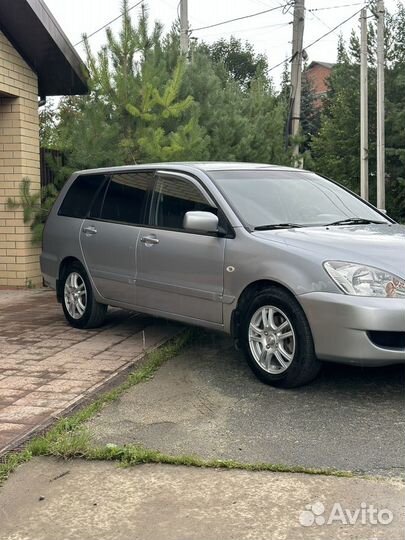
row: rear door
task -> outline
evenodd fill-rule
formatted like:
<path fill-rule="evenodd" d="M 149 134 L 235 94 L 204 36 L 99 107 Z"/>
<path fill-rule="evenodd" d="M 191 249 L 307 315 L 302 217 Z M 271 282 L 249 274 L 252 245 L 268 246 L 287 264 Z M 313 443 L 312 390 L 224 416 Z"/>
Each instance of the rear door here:
<path fill-rule="evenodd" d="M 147 172 L 127 172 L 113 174 L 104 188 L 98 194 L 93 204 L 89 217 L 83 221 L 80 237 L 83 254 L 87 267 L 95 285 L 101 295 L 107 299 L 133 305 L 135 298 L 135 285 L 136 267 L 135 250 L 141 227 L 144 223 L 144 216 L 148 194 L 153 182 L 153 173 Z"/>
<path fill-rule="evenodd" d="M 188 231 L 182 226 L 185 212 L 196 210 L 208 211 L 217 214 L 217 208 L 209 196 L 197 181 L 185 175 L 158 172 L 150 206 L 149 219 L 150 227 L 143 228 L 138 240 L 137 254 L 136 304 L 141 307 L 145 307 L 163 312 L 216 323 L 222 323 L 223 267 L 224 263 L 225 239 L 211 233 L 203 234 Z"/>

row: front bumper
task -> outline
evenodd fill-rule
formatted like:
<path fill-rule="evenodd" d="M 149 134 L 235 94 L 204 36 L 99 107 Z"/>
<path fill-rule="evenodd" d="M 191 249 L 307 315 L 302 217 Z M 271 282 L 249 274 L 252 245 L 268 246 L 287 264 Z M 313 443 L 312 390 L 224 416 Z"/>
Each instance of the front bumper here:
<path fill-rule="evenodd" d="M 398 332 L 405 333 L 405 299 L 394 299 L 359 297 L 340 294 L 318 292 L 300 295 L 298 298 L 307 316 L 313 335 L 316 353 L 320 359 L 367 366 L 377 366 L 401 363 L 405 363 L 405 347 L 396 348 L 376 345 L 369 337 L 369 332 Z"/>

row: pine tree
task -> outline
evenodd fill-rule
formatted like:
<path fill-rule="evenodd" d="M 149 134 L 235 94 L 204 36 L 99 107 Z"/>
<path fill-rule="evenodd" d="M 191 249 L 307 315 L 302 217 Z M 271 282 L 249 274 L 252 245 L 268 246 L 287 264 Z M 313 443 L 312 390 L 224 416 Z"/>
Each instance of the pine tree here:
<path fill-rule="evenodd" d="M 304 139 L 302 146 L 302 150 L 305 152 L 310 149 L 312 138 L 318 134 L 320 126 L 320 116 L 321 116 L 319 104 L 317 105 L 312 81 L 307 75 L 307 66 L 305 66 L 302 79 L 301 117 L 301 128 Z"/>
<path fill-rule="evenodd" d="M 288 60 L 285 60 L 283 66 L 283 70 L 281 78 L 281 89 L 279 95 L 280 99 L 282 99 L 287 106 L 290 100 L 291 90 L 291 83 L 290 68 Z"/>
<path fill-rule="evenodd" d="M 265 72 L 258 71 L 254 77 L 250 79 L 248 85 L 243 84 L 232 75 L 224 65 L 223 57 L 229 57 L 226 48 L 228 43 L 230 55 L 234 49 L 235 42 L 231 39 L 227 42 L 221 39 L 219 48 L 214 44 L 210 47 L 203 43 L 196 45 L 193 51 L 193 62 L 189 65 L 184 79 L 183 92 L 192 95 L 199 106 L 200 114 L 200 123 L 209 138 L 208 151 L 210 160 L 253 161 L 280 163 L 289 163 L 289 155 L 284 146 L 284 133 L 286 104 L 278 99 L 272 83 Z M 217 51 L 221 49 L 221 56 L 212 55 L 212 50 Z M 253 69 L 249 72 L 253 75 Z"/>
<path fill-rule="evenodd" d="M 93 167 L 106 165 L 138 163 L 169 160 L 201 159 L 206 156 L 206 140 L 198 119 L 198 108 L 190 95 L 180 97 L 185 68 L 184 61 L 180 59 L 170 66 L 165 56 L 161 25 L 156 23 L 150 31 L 146 12 L 142 12 L 136 25 L 132 23 L 128 10 L 128 0 L 123 0 L 121 29 L 117 36 L 111 30 L 107 29 L 107 43 L 96 55 L 92 51 L 85 36 L 87 63 L 90 74 L 90 95 L 69 102 L 70 108 L 65 101 L 60 114 L 60 146 L 68 156 L 68 161 L 78 167 Z M 170 46 L 170 42 L 166 40 L 166 46 Z"/>

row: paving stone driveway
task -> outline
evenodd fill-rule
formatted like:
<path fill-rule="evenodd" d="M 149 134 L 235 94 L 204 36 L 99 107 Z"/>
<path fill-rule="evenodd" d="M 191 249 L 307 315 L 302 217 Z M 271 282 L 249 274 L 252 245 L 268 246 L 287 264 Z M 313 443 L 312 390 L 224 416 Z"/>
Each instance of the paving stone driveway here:
<path fill-rule="evenodd" d="M 65 321 L 61 307 L 56 301 L 54 292 L 47 290 L 23 291 L 0 291 L 0 455 L 17 445 L 34 431 L 39 429 L 118 375 L 144 356 L 145 351 L 152 349 L 177 333 L 179 326 L 122 310 L 109 310 L 106 324 L 101 329 L 87 330 L 78 330 L 71 327 Z"/>

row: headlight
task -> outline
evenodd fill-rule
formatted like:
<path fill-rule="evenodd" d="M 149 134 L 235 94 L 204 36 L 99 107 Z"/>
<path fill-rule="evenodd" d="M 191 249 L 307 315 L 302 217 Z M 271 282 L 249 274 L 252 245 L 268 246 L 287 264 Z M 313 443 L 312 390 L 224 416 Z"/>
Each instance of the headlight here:
<path fill-rule="evenodd" d="M 324 262 L 324 267 L 328 274 L 343 292 L 349 295 L 368 297 L 401 298 L 405 297 L 405 281 L 397 276 L 376 268 L 359 264 L 349 262 L 331 261 Z"/>

